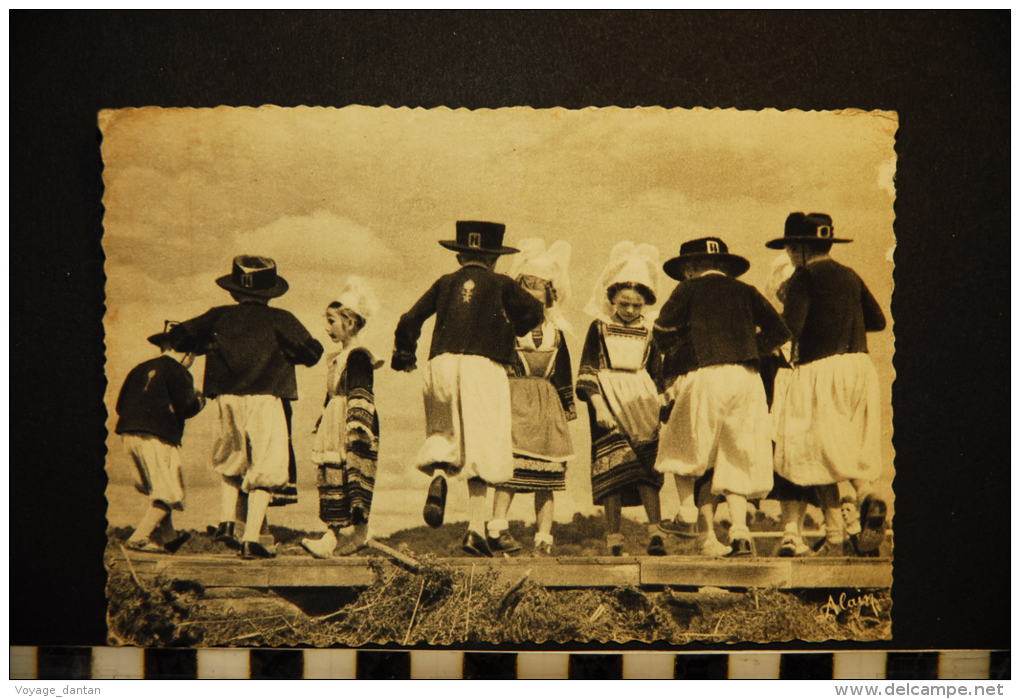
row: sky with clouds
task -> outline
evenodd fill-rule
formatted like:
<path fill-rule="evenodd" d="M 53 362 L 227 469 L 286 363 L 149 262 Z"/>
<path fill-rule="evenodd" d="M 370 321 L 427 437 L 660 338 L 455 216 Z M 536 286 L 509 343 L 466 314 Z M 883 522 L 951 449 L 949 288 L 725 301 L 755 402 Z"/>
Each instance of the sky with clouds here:
<path fill-rule="evenodd" d="M 531 236 L 573 245 L 571 271 L 574 293 L 564 310 L 581 336 L 589 321 L 581 311 L 610 248 L 619 240 L 653 243 L 667 259 L 685 239 L 716 234 L 752 263 L 745 280 L 762 288 L 776 252 L 763 247 L 764 240 L 782 235 L 784 218 L 791 211 L 822 211 L 834 216 L 836 235 L 855 239 L 855 244 L 838 246 L 833 256 L 858 270 L 888 314 L 892 291 L 896 114 L 888 112 L 829 112 L 631 109 L 537 110 L 526 109 L 468 110 L 348 107 L 344 108 L 132 109 L 102 112 L 106 264 L 108 409 L 130 367 L 154 354 L 145 339 L 169 319 L 183 320 L 231 300 L 212 280 L 229 272 L 232 256 L 243 253 L 273 256 L 292 290 L 273 303 L 291 311 L 327 346 L 322 313 L 349 273 L 369 279 L 383 304 L 362 338 L 381 358 L 389 358 L 395 321 L 438 276 L 455 268 L 453 255 L 435 243 L 453 236 L 456 219 L 498 220 L 507 224 L 506 244 Z M 377 394 L 383 429 L 377 502 L 380 532 L 416 524 L 426 478 L 405 467 L 424 435 L 420 374 L 397 374 L 386 368 L 377 374 Z M 300 398 L 294 409 L 295 442 L 301 474 L 302 502 L 279 515 L 291 523 L 315 528 L 314 474 L 308 459 L 309 435 L 323 396 L 325 367 L 297 370 Z M 215 413 L 210 409 L 189 422 L 184 451 L 189 492 L 199 493 L 216 484 L 207 466 Z M 587 478 L 588 429 L 583 419 L 571 427 L 578 459 L 570 466 L 567 493 L 557 501 L 560 518 L 593 510 Z M 893 337 L 890 329 L 869 338 L 887 402 L 891 392 Z M 128 487 L 128 464 L 113 441 L 108 465 L 112 489 Z M 109 519 L 116 524 L 134 518 L 139 498 L 111 497 Z M 210 517 L 190 506 L 183 523 L 198 527 Z M 891 416 L 886 414 L 887 462 L 892 462 Z M 568 339 L 576 367 L 582 336 Z M 530 518 L 527 502 L 515 504 L 514 516 Z M 670 488 L 664 489 L 665 514 L 670 515 Z M 421 364 L 427 356 L 427 331 L 421 343 Z M 664 277 L 660 289 L 668 294 L 672 282 Z M 203 365 L 197 361 L 194 370 L 199 385 Z"/>

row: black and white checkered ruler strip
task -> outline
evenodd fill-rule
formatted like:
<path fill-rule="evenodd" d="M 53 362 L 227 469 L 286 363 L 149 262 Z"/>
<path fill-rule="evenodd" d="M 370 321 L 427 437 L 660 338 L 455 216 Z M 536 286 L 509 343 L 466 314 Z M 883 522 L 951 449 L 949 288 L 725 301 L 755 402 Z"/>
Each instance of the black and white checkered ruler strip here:
<path fill-rule="evenodd" d="M 241 649 L 156 649 L 89 647 L 33 647 L 15 646 L 11 648 L 11 679 L 260 679 L 447 679 L 466 678 L 485 679 L 808 679 L 1009 679 L 1009 651 L 880 652 L 876 651 L 692 653 L 642 652 L 612 653 L 408 651 Z"/>

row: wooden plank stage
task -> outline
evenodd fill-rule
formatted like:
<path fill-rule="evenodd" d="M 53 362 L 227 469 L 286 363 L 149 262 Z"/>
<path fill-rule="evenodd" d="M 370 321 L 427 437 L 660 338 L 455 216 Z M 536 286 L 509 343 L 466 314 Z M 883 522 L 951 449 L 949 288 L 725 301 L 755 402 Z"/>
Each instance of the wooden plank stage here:
<path fill-rule="evenodd" d="M 493 566 L 508 579 L 518 579 L 528 572 L 530 580 L 549 587 L 688 586 L 692 587 L 801 589 L 806 588 L 889 588 L 892 582 L 892 564 L 890 558 L 808 558 L 792 559 L 761 557 L 734 560 L 699 556 L 631 557 L 588 557 L 483 559 L 467 557 L 439 558 L 439 562 L 467 571 L 472 567 Z M 129 552 L 130 567 L 122 554 L 109 560 L 114 570 L 132 570 L 140 577 L 164 576 L 177 579 L 196 581 L 207 587 L 283 588 L 360 587 L 371 585 L 377 577 L 371 563 L 390 565 L 388 559 L 354 557 L 319 560 L 306 556 L 280 556 L 274 559 L 243 561 L 234 555 L 212 554 L 175 556 Z"/>

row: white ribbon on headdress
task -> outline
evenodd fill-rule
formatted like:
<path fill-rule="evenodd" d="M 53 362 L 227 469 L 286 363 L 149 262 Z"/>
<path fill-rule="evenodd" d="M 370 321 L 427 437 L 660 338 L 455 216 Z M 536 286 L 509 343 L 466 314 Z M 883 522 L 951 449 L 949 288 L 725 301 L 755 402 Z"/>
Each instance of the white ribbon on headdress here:
<path fill-rule="evenodd" d="M 379 310 L 379 302 L 373 290 L 366 280 L 357 276 L 350 276 L 345 279 L 343 287 L 334 300 L 338 302 L 345 308 L 352 310 L 360 316 L 367 322 Z"/>
<path fill-rule="evenodd" d="M 657 298 L 656 305 L 646 304 L 643 310 L 644 319 L 650 323 L 657 316 L 659 303 L 660 255 L 658 248 L 646 243 L 636 244 L 630 241 L 623 241 L 616 244 L 610 252 L 609 260 L 596 280 L 592 293 L 584 309 L 585 313 L 608 322 L 614 316 L 614 309 L 607 295 L 607 289 L 615 283 L 626 282 L 647 286 Z"/>
<path fill-rule="evenodd" d="M 562 313 L 562 305 L 571 293 L 569 266 L 572 248 L 570 244 L 559 239 L 547 248 L 542 238 L 526 238 L 515 243 L 521 252 L 513 256 L 513 261 L 508 276 L 516 280 L 523 275 L 535 276 L 551 283 L 556 293 L 556 299 L 551 307 L 546 309 L 546 318 L 558 328 L 569 334 L 573 332 L 572 326 Z"/>

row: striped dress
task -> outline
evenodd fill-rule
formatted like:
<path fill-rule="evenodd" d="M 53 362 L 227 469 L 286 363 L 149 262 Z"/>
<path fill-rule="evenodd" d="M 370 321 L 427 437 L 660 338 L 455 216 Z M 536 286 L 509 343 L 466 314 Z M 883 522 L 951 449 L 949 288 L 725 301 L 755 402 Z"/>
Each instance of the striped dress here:
<path fill-rule="evenodd" d="M 379 439 L 379 422 L 374 402 L 373 384 L 374 370 L 382 364 L 375 361 L 370 352 L 362 347 L 339 352 L 329 359 L 326 401 L 314 435 L 312 459 L 318 466 L 319 517 L 328 526 L 345 527 L 368 521 L 375 481 Z"/>
<path fill-rule="evenodd" d="M 661 371 L 661 355 L 652 337 L 651 329 L 641 320 L 626 326 L 597 319 L 590 326 L 583 349 L 576 387 L 578 398 L 587 402 L 591 434 L 591 470 L 593 502 L 601 506 L 606 496 L 617 494 L 621 496 L 623 506 L 636 506 L 642 504 L 637 486 L 643 484 L 659 489 L 663 482 L 663 475 L 654 471 L 658 440 L 658 428 L 661 403 L 657 389 Z M 598 426 L 590 399 L 595 394 L 602 395 L 617 424 L 608 430 Z"/>

